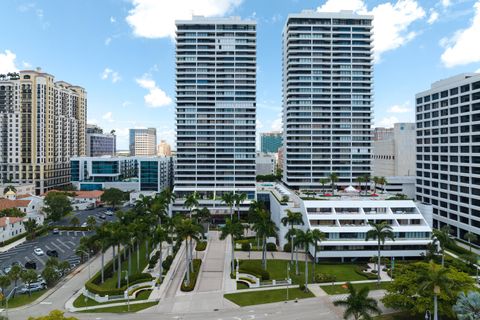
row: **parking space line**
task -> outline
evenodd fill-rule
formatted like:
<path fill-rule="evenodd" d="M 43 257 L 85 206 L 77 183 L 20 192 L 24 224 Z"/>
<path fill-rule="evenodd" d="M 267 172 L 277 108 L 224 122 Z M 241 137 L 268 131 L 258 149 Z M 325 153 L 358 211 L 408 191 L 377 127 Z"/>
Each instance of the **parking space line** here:
<path fill-rule="evenodd" d="M 68 246 L 59 239 L 57 239 L 58 242 L 64 246 L 69 250 L 70 250 L 70 247 Z"/>
<path fill-rule="evenodd" d="M 33 255 L 35 259 L 36 258 L 43 266 L 45 266 L 45 262 L 41 259 L 40 258 L 39 256 L 35 255 Z"/>
<path fill-rule="evenodd" d="M 69 241 L 67 242 L 71 244 L 75 247 L 76 245 L 77 244 L 71 241 Z"/>
<path fill-rule="evenodd" d="M 85 232 L 83 230 L 82 232 L 82 236 L 85 236 Z"/>
<path fill-rule="evenodd" d="M 45 245 L 46 249 L 51 251 L 53 249 L 47 245 Z"/>
<path fill-rule="evenodd" d="M 23 257 L 25 258 L 25 262 L 26 260 L 27 262 L 31 260 L 31 258 L 30 260 L 28 256 Z"/>
<path fill-rule="evenodd" d="M 65 251 L 53 242 L 51 244 L 54 246 L 63 253 L 65 253 Z"/>

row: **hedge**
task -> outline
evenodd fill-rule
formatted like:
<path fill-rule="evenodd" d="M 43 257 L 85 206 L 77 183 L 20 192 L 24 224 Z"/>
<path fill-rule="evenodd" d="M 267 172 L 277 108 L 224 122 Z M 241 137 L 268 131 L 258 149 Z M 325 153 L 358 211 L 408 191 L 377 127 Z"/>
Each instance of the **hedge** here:
<path fill-rule="evenodd" d="M 375 274 L 367 272 L 365 272 L 363 271 L 369 267 L 365 265 L 359 265 L 355 267 L 355 272 L 360 275 L 365 277 L 369 280 L 377 280 L 378 278 L 379 277 Z"/>
<path fill-rule="evenodd" d="M 336 276 L 331 274 L 330 274 L 319 273 L 315 275 L 315 279 L 314 279 L 316 283 L 322 283 L 331 282 L 335 282 L 336 280 Z"/>
<path fill-rule="evenodd" d="M 169 270 L 174 259 L 175 258 L 171 255 L 169 255 L 169 257 L 168 255 L 162 263 L 162 266 L 165 271 L 168 271 Z"/>
<path fill-rule="evenodd" d="M 241 246 L 241 250 L 244 251 L 249 251 L 251 250 L 251 246 L 250 243 L 242 243 Z"/>
<path fill-rule="evenodd" d="M 254 267 L 250 266 L 245 267 L 240 264 L 239 271 L 239 273 L 246 273 L 251 274 L 259 278 L 264 281 L 268 280 L 270 279 L 270 275 L 268 271 L 264 270 L 261 268 Z"/>
<path fill-rule="evenodd" d="M 154 268 L 154 267 L 158 261 L 159 260 L 160 252 L 158 251 L 156 251 L 154 255 L 150 258 L 148 265 L 149 270 L 150 269 Z"/>
<path fill-rule="evenodd" d="M 27 236 L 27 233 L 23 233 L 9 239 L 2 242 L 0 242 L 0 247 L 2 247 L 10 244 L 23 238 Z"/>
<path fill-rule="evenodd" d="M 102 295 L 100 296 L 110 295 L 108 296 L 115 295 L 122 295 L 127 288 L 126 284 L 127 282 L 122 276 L 121 283 L 121 288 L 104 288 L 95 283 L 91 280 L 97 280 L 101 274 L 97 273 L 94 277 L 85 283 L 86 289 L 92 293 Z M 129 286 L 136 284 L 145 282 L 153 280 L 153 278 L 150 274 L 140 273 L 139 274 L 129 275 Z"/>
<path fill-rule="evenodd" d="M 267 243 L 266 246 L 266 250 L 270 252 L 273 251 L 277 251 L 277 247 L 275 243 Z"/>
<path fill-rule="evenodd" d="M 283 248 L 284 253 L 285 252 L 289 252 L 290 254 L 291 250 L 291 245 L 290 243 L 286 243 Z"/>
<path fill-rule="evenodd" d="M 185 281 L 182 281 L 181 287 L 181 291 L 188 292 L 192 291 L 195 287 L 198 276 L 200 270 L 201 262 L 203 262 L 199 259 L 194 259 L 193 262 L 193 272 L 190 273 L 190 281 L 189 286 L 185 285 Z M 186 277 L 183 279 L 186 280 Z"/>
<path fill-rule="evenodd" d="M 197 251 L 205 251 L 205 250 L 207 246 L 207 242 L 205 241 L 200 241 L 198 242 L 197 243 L 195 249 Z"/>
<path fill-rule="evenodd" d="M 465 248 L 461 247 L 454 243 L 450 243 L 452 244 L 448 244 L 444 247 L 448 250 L 450 250 L 454 252 L 454 253 L 461 254 L 471 254 L 470 250 Z"/>
<path fill-rule="evenodd" d="M 53 226 L 50 228 L 55 228 L 59 230 L 66 231 L 89 231 L 89 229 L 88 227 L 74 226 Z"/>

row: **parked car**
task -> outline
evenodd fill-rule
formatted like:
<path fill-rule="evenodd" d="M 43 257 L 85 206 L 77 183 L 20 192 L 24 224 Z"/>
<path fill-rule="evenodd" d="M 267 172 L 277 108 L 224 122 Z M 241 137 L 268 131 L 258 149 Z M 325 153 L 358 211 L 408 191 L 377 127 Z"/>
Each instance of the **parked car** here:
<path fill-rule="evenodd" d="M 35 248 L 34 251 L 35 254 L 39 256 L 40 256 L 44 255 L 44 251 L 40 248 Z"/>
<path fill-rule="evenodd" d="M 55 234 L 59 234 L 59 229 L 58 228 L 54 228 L 52 233 Z"/>
<path fill-rule="evenodd" d="M 12 267 L 13 266 L 7 266 L 3 268 L 4 273 L 7 274 L 11 271 Z"/>
<path fill-rule="evenodd" d="M 99 214 L 99 218 L 104 220 L 108 218 L 107 217 L 105 214 L 101 214 L 100 216 Z"/>
<path fill-rule="evenodd" d="M 25 268 L 27 269 L 31 269 L 36 270 L 36 266 L 37 267 L 35 262 L 33 261 L 27 261 L 25 264 Z"/>
<path fill-rule="evenodd" d="M 113 216 L 114 215 L 113 211 L 107 210 L 106 212 L 105 210 L 105 215 L 109 216 Z"/>
<path fill-rule="evenodd" d="M 44 285 L 36 283 L 32 283 L 32 284 L 24 286 L 19 290 L 20 294 L 25 294 L 31 292 L 29 293 L 40 291 L 46 288 L 46 285 Z"/>
<path fill-rule="evenodd" d="M 87 223 L 85 222 L 81 224 L 81 227 L 86 228 L 87 227 Z"/>
<path fill-rule="evenodd" d="M 58 258 L 59 256 L 58 252 L 55 250 L 47 250 L 46 255 L 47 253 L 47 256 Z"/>

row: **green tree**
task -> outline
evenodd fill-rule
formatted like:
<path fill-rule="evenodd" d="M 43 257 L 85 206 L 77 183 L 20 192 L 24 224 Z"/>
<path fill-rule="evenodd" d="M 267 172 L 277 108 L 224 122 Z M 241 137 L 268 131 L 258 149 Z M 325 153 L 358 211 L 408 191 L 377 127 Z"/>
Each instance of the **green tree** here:
<path fill-rule="evenodd" d="M 159 263 L 160 271 L 159 269 L 160 277 L 161 282 L 163 278 L 163 264 L 162 266 L 163 258 L 163 252 L 162 248 L 163 242 L 171 242 L 168 236 L 168 234 L 166 230 L 162 225 L 158 225 L 155 230 L 153 235 L 153 239 L 155 243 L 158 243 L 159 259 Z"/>
<path fill-rule="evenodd" d="M 105 190 L 101 197 L 101 201 L 109 205 L 115 210 L 117 206 L 118 206 L 123 203 L 125 197 L 124 192 L 116 188 L 110 188 Z"/>
<path fill-rule="evenodd" d="M 437 289 L 438 309 L 439 314 L 447 317 L 454 318 L 452 308 L 456 301 L 459 293 L 474 290 L 474 281 L 468 274 L 461 272 L 454 268 L 444 268 L 431 262 L 418 262 L 407 264 L 398 264 L 395 268 L 395 279 L 388 285 L 386 294 L 382 301 L 386 307 L 406 311 L 417 317 L 423 316 L 427 310 L 433 311 L 434 307 L 434 290 L 435 286 L 439 286 L 440 290 Z"/>
<path fill-rule="evenodd" d="M 26 215 L 24 212 L 17 208 L 9 208 L 2 210 L 0 213 L 0 217 L 25 217 Z"/>
<path fill-rule="evenodd" d="M 24 222 L 24 227 L 26 231 L 28 238 L 33 239 L 35 238 L 35 233 L 37 228 L 37 224 L 36 220 L 32 219 L 28 219 L 28 220 Z"/>
<path fill-rule="evenodd" d="M 89 216 L 86 221 L 88 229 L 90 230 L 94 230 L 96 226 L 96 220 L 94 216 Z"/>
<path fill-rule="evenodd" d="M 377 176 L 373 176 L 372 180 L 374 184 L 374 191 L 376 194 L 376 187 L 378 183 L 379 185 L 380 178 Z"/>
<path fill-rule="evenodd" d="M 57 282 L 60 276 L 56 270 L 57 269 L 53 266 L 46 266 L 44 270 L 42 272 L 42 276 L 45 280 L 48 286 L 51 286 Z"/>
<path fill-rule="evenodd" d="M 235 204 L 235 197 L 233 193 L 227 192 L 229 193 L 223 193 L 222 196 L 222 202 L 226 204 L 230 209 L 230 219 L 233 219 L 233 208 Z"/>
<path fill-rule="evenodd" d="M 321 231 L 317 229 L 315 229 L 312 231 L 312 235 L 315 242 L 314 245 L 314 255 L 313 272 L 313 276 L 315 279 L 315 268 L 317 263 L 317 259 L 318 243 L 325 240 L 326 239 L 326 235 Z"/>
<path fill-rule="evenodd" d="M 76 216 L 75 216 L 71 218 L 70 221 L 70 225 L 74 227 L 76 227 L 80 226 L 80 221 L 78 217 Z"/>
<path fill-rule="evenodd" d="M 453 307 L 455 313 L 459 320 L 475 320 L 480 319 L 480 293 L 475 291 L 471 291 L 466 294 L 464 292 L 460 292 L 456 303 Z"/>
<path fill-rule="evenodd" d="M 433 238 L 435 243 L 439 246 L 442 257 L 441 262 L 442 267 L 444 266 L 445 256 L 445 248 L 453 243 L 453 241 L 450 237 L 450 226 L 446 225 L 442 227 L 442 228 L 433 230 L 432 237 Z"/>
<path fill-rule="evenodd" d="M 21 279 L 25 284 L 26 286 L 30 286 L 29 285 L 37 280 L 37 275 L 35 271 L 30 269 L 25 269 L 21 274 Z M 29 295 L 30 297 L 31 293 L 29 290 Z"/>
<path fill-rule="evenodd" d="M 239 222 L 240 220 L 240 208 L 241 204 L 243 204 L 247 198 L 247 194 L 245 193 L 235 193 L 234 195 L 235 205 L 237 209 L 237 218 Z"/>
<path fill-rule="evenodd" d="M 45 316 L 35 317 L 29 317 L 28 320 L 78 320 L 78 318 L 72 317 L 65 317 L 63 312 L 59 310 L 51 310 L 49 314 Z"/>
<path fill-rule="evenodd" d="M 363 287 L 359 290 L 356 290 L 354 286 L 350 283 L 347 283 L 347 286 L 349 294 L 347 298 L 344 300 L 333 301 L 335 306 L 340 306 L 345 308 L 344 315 L 343 314 L 344 319 L 349 319 L 352 317 L 356 320 L 369 320 L 373 319 L 372 314 L 380 315 L 381 313 L 376 300 L 372 298 L 368 297 L 369 291 L 370 291 L 368 287 Z"/>
<path fill-rule="evenodd" d="M 209 209 L 207 207 L 203 207 L 205 208 L 199 209 L 196 212 L 196 216 L 200 224 L 201 224 L 205 231 L 204 225 L 206 224 L 207 225 L 206 230 L 207 235 L 208 234 L 210 221 L 211 217 L 211 213 Z M 202 232 L 202 234 L 205 233 L 205 232 Z"/>
<path fill-rule="evenodd" d="M 367 195 L 369 190 L 369 186 L 368 185 L 370 181 L 371 177 L 368 175 L 364 175 L 363 177 L 363 181 L 365 184 L 365 195 Z"/>
<path fill-rule="evenodd" d="M 307 228 L 307 231 L 299 230 L 296 231 L 295 245 L 297 246 L 301 246 L 304 248 L 305 252 L 305 290 L 309 290 L 307 289 L 308 281 L 308 258 L 309 248 L 311 244 L 315 245 L 315 240 L 311 230 Z"/>
<path fill-rule="evenodd" d="M 188 219 L 183 219 L 179 221 L 176 227 L 177 231 L 177 235 L 183 240 L 185 241 L 186 251 L 186 286 L 190 285 L 190 272 L 193 272 L 192 251 L 188 249 L 193 245 L 188 241 L 192 239 L 198 240 L 198 235 L 201 230 L 200 226 L 195 224 L 192 219 Z"/>
<path fill-rule="evenodd" d="M 4 296 L 6 295 L 6 289 L 10 286 L 11 282 L 11 278 L 7 276 L 0 276 L 0 287 L 1 291 Z"/>
<path fill-rule="evenodd" d="M 472 246 L 471 242 L 473 242 L 477 241 L 478 238 L 477 235 L 471 232 L 467 232 L 464 236 L 464 239 L 468 241 L 469 247 L 470 252 L 472 252 Z"/>
<path fill-rule="evenodd" d="M 379 179 L 378 184 L 382 185 L 383 189 L 382 187 L 382 192 L 380 193 L 384 193 L 385 187 L 388 183 L 387 179 L 386 178 L 382 176 L 383 177 L 379 177 Z"/>
<path fill-rule="evenodd" d="M 59 221 L 63 217 L 68 214 L 72 212 L 72 208 L 71 203 L 66 193 L 62 192 L 49 192 L 44 199 L 44 206 L 43 210 L 47 215 L 47 217 L 54 221 Z"/>
<path fill-rule="evenodd" d="M 265 271 L 267 268 L 267 252 L 266 250 L 267 238 L 270 237 L 276 236 L 278 229 L 274 222 L 270 218 L 270 216 L 267 211 L 263 209 L 259 209 L 258 216 L 258 220 L 254 223 L 253 228 L 259 238 L 262 239 L 262 266 Z"/>
<path fill-rule="evenodd" d="M 61 261 L 58 266 L 58 270 L 59 270 L 62 276 L 66 275 L 66 274 L 70 268 L 70 263 L 67 261 Z"/>
<path fill-rule="evenodd" d="M 190 215 L 189 216 L 191 220 L 193 212 L 199 205 L 199 196 L 197 192 L 195 191 L 187 196 L 184 202 L 184 207 L 186 208 L 190 211 Z"/>
<path fill-rule="evenodd" d="M 17 192 L 16 188 L 12 185 L 7 185 L 4 189 L 3 194 L 4 192 L 4 196 L 7 192 L 11 191 L 15 193 Z"/>
<path fill-rule="evenodd" d="M 235 239 L 241 238 L 244 228 L 242 224 L 239 221 L 228 218 L 227 217 L 225 225 L 221 228 L 221 234 L 220 239 L 223 240 L 227 238 L 229 236 L 231 236 L 231 251 L 232 249 L 231 256 L 232 256 L 231 263 L 231 273 L 235 272 L 234 271 L 234 264 L 235 258 L 234 254 L 235 250 Z"/>
<path fill-rule="evenodd" d="M 8 275 L 13 282 L 14 280 L 14 286 L 17 287 L 18 281 L 19 280 L 20 280 L 23 269 L 20 265 L 16 264 L 12 266 L 10 271 L 8 274 Z"/>
<path fill-rule="evenodd" d="M 377 249 L 378 253 L 377 258 L 378 256 L 377 271 L 378 271 L 377 276 L 377 283 L 379 286 L 380 282 L 381 258 L 381 248 L 384 243 L 388 239 L 395 241 L 395 237 L 391 226 L 387 222 L 375 223 L 370 222 L 371 230 L 367 231 L 365 241 L 372 239 L 377 241 Z"/>
<path fill-rule="evenodd" d="M 329 179 L 331 183 L 332 193 L 334 194 L 335 192 L 336 182 L 340 181 L 339 180 L 338 174 L 334 172 L 332 172 L 331 174 L 330 172 Z"/>
<path fill-rule="evenodd" d="M 364 181 L 364 177 L 362 176 L 357 176 L 355 180 L 358 185 L 358 187 L 361 193 L 362 189 L 362 184 Z"/>
<path fill-rule="evenodd" d="M 285 210 L 285 211 L 287 215 L 281 218 L 281 223 L 285 226 L 290 225 L 290 232 L 285 235 L 286 239 L 290 241 L 291 247 L 291 259 L 290 263 L 293 264 L 294 248 L 293 240 L 293 236 L 295 233 L 295 225 L 302 225 L 304 224 L 303 219 L 303 214 L 300 212 L 294 212 L 289 209 Z"/>
<path fill-rule="evenodd" d="M 325 186 L 328 182 L 329 180 L 325 178 L 321 178 L 320 180 L 319 178 L 319 183 L 321 184 L 322 188 L 321 187 L 322 193 L 325 193 Z"/>

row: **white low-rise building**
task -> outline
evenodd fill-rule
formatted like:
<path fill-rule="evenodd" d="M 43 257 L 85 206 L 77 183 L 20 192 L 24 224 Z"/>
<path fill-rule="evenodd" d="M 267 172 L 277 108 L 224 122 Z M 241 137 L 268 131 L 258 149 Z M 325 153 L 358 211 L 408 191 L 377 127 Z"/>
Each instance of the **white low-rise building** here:
<path fill-rule="evenodd" d="M 24 220 L 26 220 L 26 218 L 14 217 L 1 217 L 0 220 L 0 243 L 8 240 L 23 233 L 25 233 Z"/>
<path fill-rule="evenodd" d="M 387 194 L 372 196 L 364 196 L 357 193 L 339 192 L 334 196 L 311 195 L 307 198 L 315 200 L 303 200 L 301 196 L 282 185 L 275 185 L 271 187 L 262 186 L 259 194 L 269 192 L 270 204 L 272 219 L 279 228 L 279 244 L 283 247 L 286 242 L 285 236 L 290 226 L 283 226 L 280 222 L 283 217 L 287 215 L 286 210 L 302 212 L 304 225 L 296 226 L 304 230 L 311 229 L 317 229 L 325 233 L 326 239 L 318 244 L 319 248 L 317 255 L 318 259 L 329 259 L 354 260 L 361 258 L 368 258 L 377 255 L 377 240 L 365 241 L 366 233 L 372 228 L 368 223 L 377 223 L 387 221 L 395 235 L 395 241 L 387 240 L 381 249 L 384 257 L 419 257 L 426 252 L 426 247 L 431 241 L 432 229 L 414 202 L 410 200 L 385 200 L 392 195 Z M 313 256 L 314 250 L 312 245 L 310 252 Z"/>

